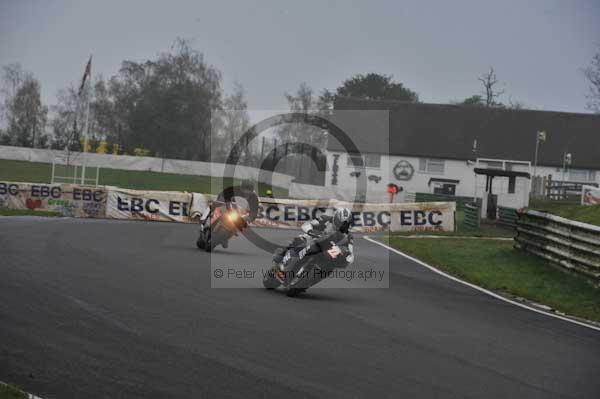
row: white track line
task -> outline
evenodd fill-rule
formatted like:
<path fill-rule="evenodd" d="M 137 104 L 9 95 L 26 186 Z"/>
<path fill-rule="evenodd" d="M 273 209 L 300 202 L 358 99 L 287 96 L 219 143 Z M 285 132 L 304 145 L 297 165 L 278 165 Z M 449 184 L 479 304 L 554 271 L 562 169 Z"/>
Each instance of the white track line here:
<path fill-rule="evenodd" d="M 362 237 L 368 241 L 381 246 L 418 264 L 436 273 L 461 284 L 465 285 L 505 302 L 510 303 L 516 306 L 541 314 L 552 317 L 575 324 L 595 330 L 600 332 L 600 327 L 598 327 L 582 322 L 565 317 L 528 306 L 522 303 L 511 300 L 493 292 L 473 284 L 460 279 L 441 271 L 434 267 L 418 259 L 404 253 L 381 242 L 373 239 L 366 235 Z"/>

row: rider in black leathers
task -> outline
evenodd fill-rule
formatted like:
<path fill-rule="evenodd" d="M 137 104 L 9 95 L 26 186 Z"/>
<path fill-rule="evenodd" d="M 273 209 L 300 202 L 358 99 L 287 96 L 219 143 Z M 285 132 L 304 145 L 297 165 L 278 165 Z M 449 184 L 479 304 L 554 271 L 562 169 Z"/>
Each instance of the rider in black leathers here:
<path fill-rule="evenodd" d="M 241 182 L 241 185 L 228 187 L 218 194 L 217 198 L 217 202 L 223 202 L 227 208 L 235 196 L 236 197 L 244 198 L 248 204 L 248 217 L 247 222 L 249 223 L 256 219 L 258 213 L 259 205 L 258 197 L 255 191 L 255 185 L 253 181 L 249 179 L 246 179 Z M 203 228 L 210 228 L 207 223 L 214 208 L 211 204 L 201 217 L 200 222 L 203 226 Z M 223 248 L 228 248 L 228 240 L 225 240 L 222 244 Z"/>
<path fill-rule="evenodd" d="M 349 230 L 352 224 L 352 214 L 350 210 L 346 208 L 340 208 L 335 211 L 333 216 L 323 215 L 318 218 L 306 223 L 303 227 L 304 231 L 313 231 L 319 233 L 323 233 L 327 237 L 327 241 L 333 241 L 337 246 L 341 252 L 334 261 L 337 263 L 336 267 L 345 267 L 354 262 L 353 243 L 353 235 Z M 296 247 L 302 243 L 302 238 L 296 237 L 290 242 L 286 248 L 280 248 L 276 250 L 273 256 L 273 261 L 280 264 L 287 249 Z M 318 241 L 306 252 L 305 256 L 317 253 L 321 251 Z"/>

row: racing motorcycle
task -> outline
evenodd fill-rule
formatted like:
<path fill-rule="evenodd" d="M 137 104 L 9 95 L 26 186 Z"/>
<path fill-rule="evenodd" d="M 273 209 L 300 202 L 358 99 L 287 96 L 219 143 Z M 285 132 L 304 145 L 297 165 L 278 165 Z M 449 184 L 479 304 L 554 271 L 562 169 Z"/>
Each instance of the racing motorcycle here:
<path fill-rule="evenodd" d="M 248 227 L 248 213 L 246 212 L 233 201 L 227 203 L 220 201 L 214 201 L 211 207 L 210 214 L 204 220 L 201 225 L 199 236 L 197 240 L 197 248 L 211 252 L 217 245 L 222 245 L 234 236 Z"/>
<path fill-rule="evenodd" d="M 280 262 L 274 262 L 273 267 L 263 276 L 263 284 L 266 289 L 274 289 L 281 287 L 287 296 L 294 297 L 315 285 L 328 276 L 329 272 L 337 268 L 347 267 L 346 257 L 340 256 L 342 252 L 338 245 L 346 245 L 347 237 L 336 244 L 335 237 L 338 233 L 327 234 L 315 232 L 303 226 L 303 233 L 294 240 L 291 246 L 286 249 Z"/>

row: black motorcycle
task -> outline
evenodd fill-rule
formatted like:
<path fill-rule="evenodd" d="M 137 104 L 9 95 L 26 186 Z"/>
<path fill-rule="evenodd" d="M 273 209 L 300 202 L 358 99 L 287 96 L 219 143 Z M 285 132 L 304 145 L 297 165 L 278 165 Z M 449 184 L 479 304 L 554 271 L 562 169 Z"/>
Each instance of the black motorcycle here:
<path fill-rule="evenodd" d="M 329 273 L 335 269 L 348 266 L 346 260 L 342 255 L 338 245 L 346 245 L 347 236 L 341 241 L 337 242 L 340 233 L 325 234 L 312 231 L 306 231 L 294 240 L 291 246 L 286 249 L 280 262 L 275 262 L 272 268 L 264 275 L 263 282 L 264 287 L 268 289 L 274 289 L 281 287 L 287 296 L 294 297 L 328 277 Z"/>
<path fill-rule="evenodd" d="M 216 246 L 221 245 L 248 227 L 248 213 L 238 206 L 234 201 L 226 203 L 221 201 L 213 201 L 209 214 L 202 222 L 199 236 L 197 240 L 197 248 L 211 252 Z"/>

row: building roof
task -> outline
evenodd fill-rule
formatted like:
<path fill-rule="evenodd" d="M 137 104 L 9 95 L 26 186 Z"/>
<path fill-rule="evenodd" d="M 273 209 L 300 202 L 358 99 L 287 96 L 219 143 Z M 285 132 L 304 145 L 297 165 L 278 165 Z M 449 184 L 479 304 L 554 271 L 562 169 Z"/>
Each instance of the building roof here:
<path fill-rule="evenodd" d="M 334 108 L 338 110 L 389 110 L 389 137 L 382 137 L 379 141 L 371 132 L 355 129 L 347 134 L 356 142 L 361 152 L 369 153 L 465 160 L 480 157 L 533 162 L 537 131 L 547 131 L 547 140 L 539 146 L 538 165 L 561 167 L 564 151 L 572 154 L 572 168 L 600 169 L 600 115 L 530 110 L 513 110 L 455 105 L 416 103 L 393 101 L 379 101 L 350 98 L 340 98 L 335 101 Z M 334 151 L 344 151 L 333 139 L 327 148 Z M 477 139 L 477 155 L 472 155 L 473 141 Z"/>

